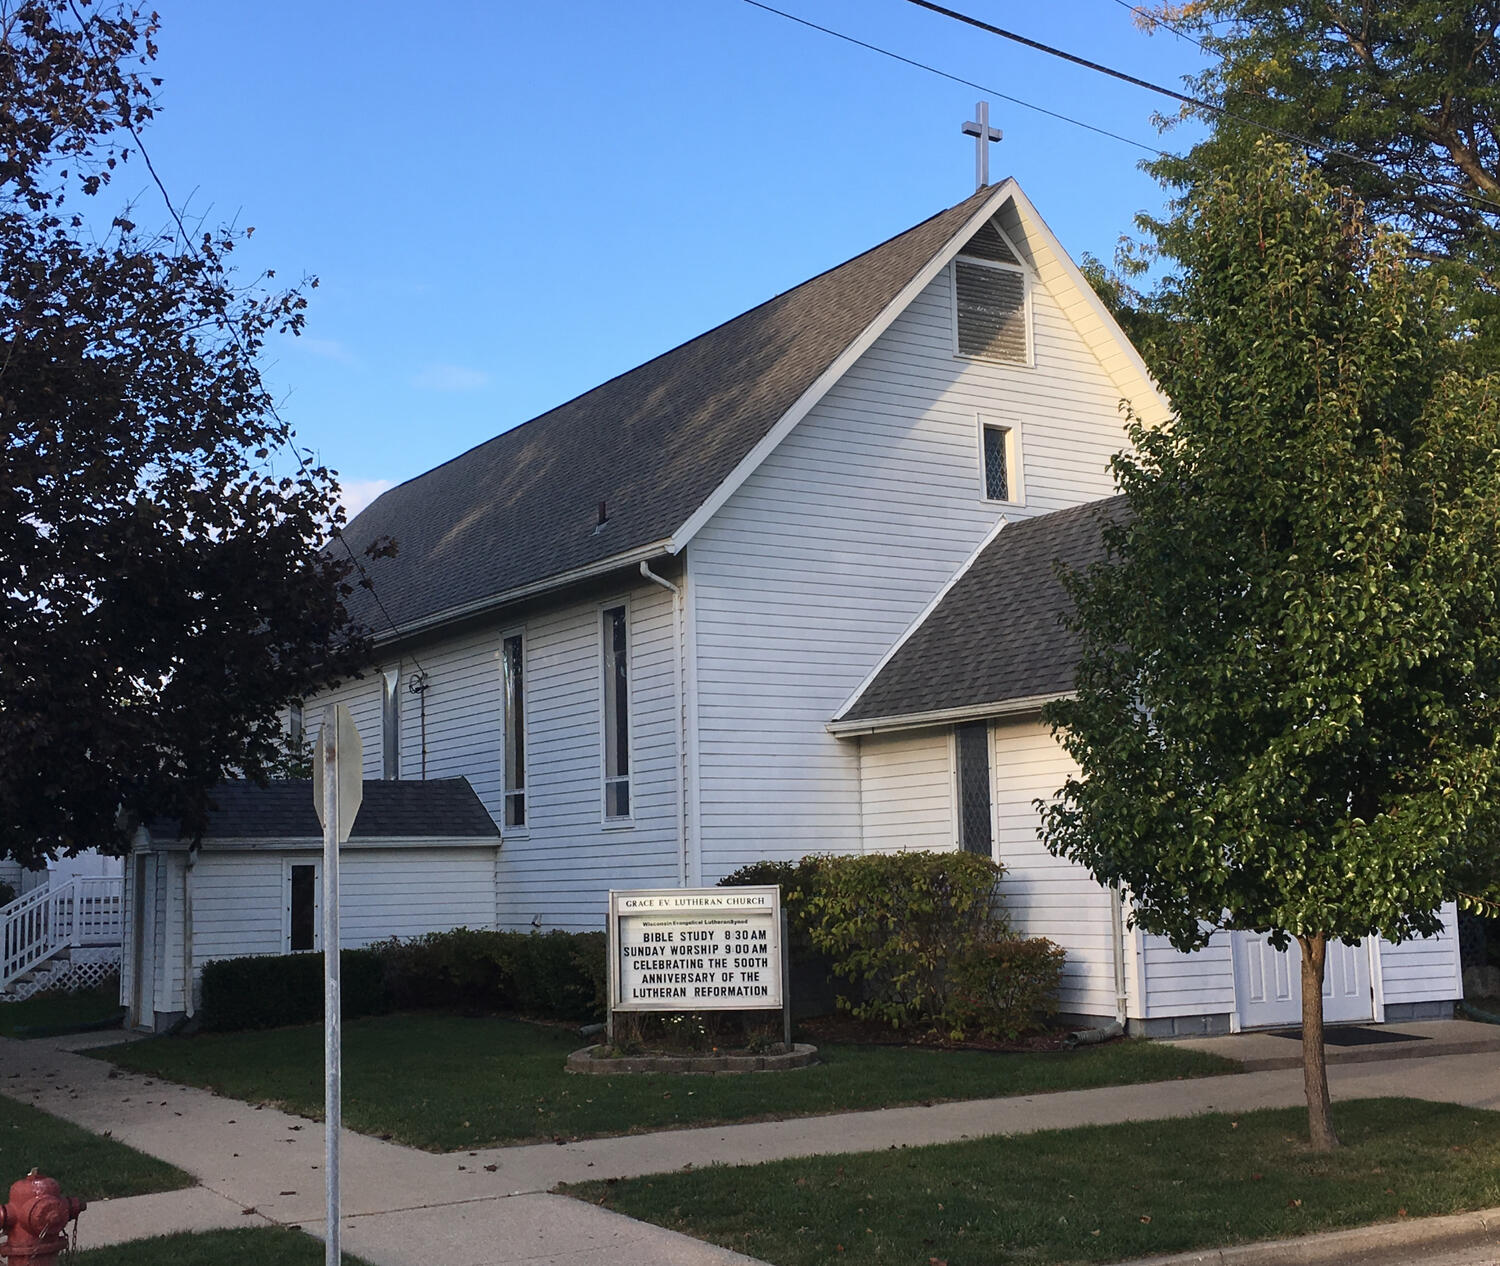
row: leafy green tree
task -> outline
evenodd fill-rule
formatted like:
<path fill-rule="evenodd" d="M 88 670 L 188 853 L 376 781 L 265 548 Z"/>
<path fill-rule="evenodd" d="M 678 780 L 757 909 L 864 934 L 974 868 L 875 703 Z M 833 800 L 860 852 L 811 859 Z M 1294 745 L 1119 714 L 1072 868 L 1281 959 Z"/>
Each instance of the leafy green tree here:
<path fill-rule="evenodd" d="M 298 462 L 256 362 L 267 337 L 301 330 L 305 300 L 299 292 L 237 286 L 231 269 L 234 233 L 188 231 L 165 209 L 166 231 L 142 231 L 129 207 L 104 205 L 115 173 L 139 159 L 139 134 L 153 114 L 154 17 L 80 0 L 27 0 L 0 6 L 0 850 L 23 861 L 84 848 L 124 849 L 131 819 L 168 813 L 193 826 L 203 820 L 208 788 L 227 773 L 261 774 L 279 749 L 278 707 L 355 668 L 366 646 L 344 610 L 352 563 L 323 547 L 343 522 L 331 471 Z"/>
<path fill-rule="evenodd" d="M 1190 186 L 1163 240 L 1181 270 L 1162 287 L 1166 343 L 1153 358 L 1177 412 L 1173 425 L 1152 431 L 1135 422 L 1114 471 L 1132 516 L 1107 534 L 1107 562 L 1068 578 L 1083 652 L 1075 697 L 1051 706 L 1046 715 L 1081 771 L 1043 813 L 1047 846 L 1129 891 L 1137 924 L 1185 951 L 1203 946 L 1217 929 L 1255 930 L 1301 946 L 1305 1078 L 1313 1144 L 1334 1147 L 1323 1047 L 1322 971 L 1328 942 L 1380 935 L 1395 942 L 1438 930 L 1440 904 L 1492 881 L 1500 779 L 1500 382 L 1463 375 L 1445 281 L 1411 262 L 1404 238 L 1373 223 L 1366 208 L 1283 147 L 1261 141 L 1245 168 L 1207 174 Z"/>
<path fill-rule="evenodd" d="M 1302 0 L 1288 5 L 1261 0 L 1168 0 L 1145 20 L 1163 20 L 1200 41 L 1213 60 L 1193 85 L 1197 94 L 1218 106 L 1211 134 L 1182 160 L 1167 159 L 1150 166 L 1172 183 L 1190 181 L 1193 171 L 1241 161 L 1248 142 L 1268 129 L 1310 141 L 1312 152 L 1333 183 L 1354 190 L 1375 218 L 1407 232 L 1415 255 L 1454 275 L 1453 298 L 1473 320 L 1480 338 L 1468 347 L 1500 365 L 1500 39 L 1500 1 L 1452 3 L 1447 0 Z"/>

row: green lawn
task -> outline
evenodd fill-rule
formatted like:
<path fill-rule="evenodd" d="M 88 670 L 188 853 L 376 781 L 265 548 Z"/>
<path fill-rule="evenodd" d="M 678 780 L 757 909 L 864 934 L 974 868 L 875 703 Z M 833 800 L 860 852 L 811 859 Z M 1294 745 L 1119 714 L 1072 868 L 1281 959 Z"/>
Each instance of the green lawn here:
<path fill-rule="evenodd" d="M 1305 1110 L 1281 1110 L 1069 1130 L 874 1153 L 699 1170 L 643 1179 L 575 1185 L 567 1193 L 783 1266 L 941 1261 L 956 1266 L 1110 1261 L 1500 1205 L 1500 1114 L 1410 1100 L 1372 1100 L 1336 1104 L 1335 1118 L 1345 1146 L 1332 1155 L 1314 1155 L 1305 1144 Z"/>
<path fill-rule="evenodd" d="M 65 1194 L 91 1200 L 172 1190 L 195 1185 L 195 1180 L 185 1172 L 106 1137 L 91 1132 L 21 1102 L 0 1095 L 0 1174 L 7 1184 L 35 1167 L 61 1182 Z"/>
<path fill-rule="evenodd" d="M 108 1021 L 122 1019 L 124 1012 L 118 1001 L 118 983 L 70 994 L 57 993 L 40 995 L 17 1002 L 0 1003 L 0 1037 L 36 1037 L 79 1031 L 108 1025 Z"/>
<path fill-rule="evenodd" d="M 725 1076 L 627 1075 L 599 1076 L 567 1074 L 562 1061 L 582 1043 L 571 1031 L 506 1019 L 413 1015 L 352 1021 L 344 1026 L 344 1121 L 352 1128 L 438 1151 L 531 1140 L 586 1137 L 908 1104 L 1156 1081 L 1236 1071 L 1232 1061 L 1162 1044 L 1127 1041 L 1073 1052 L 1010 1054 L 866 1046 L 825 1046 L 821 1064 L 796 1071 Z M 308 1116 L 320 1115 L 323 1098 L 321 1025 L 258 1032 L 149 1040 L 88 1052 L 127 1068 L 257 1103 L 273 1103 Z"/>
<path fill-rule="evenodd" d="M 72 1266 L 160 1266 L 164 1261 L 179 1266 L 318 1266 L 325 1261 L 324 1243 L 302 1232 L 281 1228 L 258 1227 L 221 1231 L 177 1234 L 78 1252 L 65 1259 Z M 364 1266 L 362 1260 L 343 1253 L 344 1266 Z M 82 1218 L 83 1238 L 87 1244 L 87 1211 Z"/>

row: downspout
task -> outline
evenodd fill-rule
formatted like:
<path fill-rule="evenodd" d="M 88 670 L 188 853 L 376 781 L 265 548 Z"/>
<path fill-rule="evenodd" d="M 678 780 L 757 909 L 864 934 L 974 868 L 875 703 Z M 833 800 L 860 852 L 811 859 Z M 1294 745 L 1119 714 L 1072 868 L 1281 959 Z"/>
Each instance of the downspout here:
<path fill-rule="evenodd" d="M 1117 885 L 1111 885 L 1112 943 L 1116 998 L 1116 1022 L 1123 1029 L 1127 1024 L 1128 996 L 1127 990 L 1124 935 L 1125 901 L 1122 889 Z"/>
<path fill-rule="evenodd" d="M 1125 904 L 1122 890 L 1116 885 L 1111 885 L 1108 891 L 1112 925 L 1111 939 L 1115 989 L 1115 1020 L 1107 1025 L 1074 1031 L 1065 1035 L 1062 1041 L 1065 1047 L 1071 1049 L 1081 1045 L 1092 1045 L 1123 1037 L 1126 1032 L 1128 998 L 1126 980 L 1124 938 L 1124 926 Z"/>
<path fill-rule="evenodd" d="M 687 756 L 685 738 L 685 710 L 683 657 L 685 653 L 685 640 L 683 630 L 684 601 L 681 587 L 652 571 L 648 560 L 639 563 L 639 572 L 643 578 L 667 590 L 672 595 L 673 613 L 673 677 L 676 708 L 674 733 L 678 769 L 677 796 L 677 855 L 679 887 L 687 887 Z"/>
<path fill-rule="evenodd" d="M 185 1015 L 190 1019 L 195 1015 L 194 985 L 193 895 L 192 876 L 197 857 L 197 848 L 189 848 L 183 872 L 183 936 Z"/>

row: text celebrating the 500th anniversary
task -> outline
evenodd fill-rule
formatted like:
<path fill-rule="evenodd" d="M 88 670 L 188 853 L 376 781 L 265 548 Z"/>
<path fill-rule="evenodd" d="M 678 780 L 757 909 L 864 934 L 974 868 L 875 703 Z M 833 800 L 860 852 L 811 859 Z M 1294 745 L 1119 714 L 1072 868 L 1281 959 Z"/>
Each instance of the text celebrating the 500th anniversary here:
<path fill-rule="evenodd" d="M 610 895 L 610 936 L 615 1010 L 682 1010 L 778 1008 L 783 1004 L 779 889 L 775 887 L 613 891 Z"/>

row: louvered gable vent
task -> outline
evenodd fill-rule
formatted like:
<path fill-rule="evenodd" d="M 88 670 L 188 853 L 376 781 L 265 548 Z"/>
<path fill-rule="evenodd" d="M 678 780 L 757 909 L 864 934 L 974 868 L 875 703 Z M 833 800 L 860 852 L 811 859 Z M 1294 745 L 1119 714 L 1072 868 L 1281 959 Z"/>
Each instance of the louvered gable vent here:
<path fill-rule="evenodd" d="M 999 232 L 992 220 L 986 220 L 969 240 L 960 253 L 967 256 L 1020 267 L 1020 261 Z"/>
<path fill-rule="evenodd" d="M 1028 349 L 1025 278 L 1021 271 L 967 262 L 961 258 L 955 261 L 954 278 L 956 293 L 958 348 L 960 355 L 1020 364 L 1028 364 Z"/>
<path fill-rule="evenodd" d="M 1029 363 L 1025 270 L 1016 254 L 994 224 L 987 220 L 971 237 L 953 264 L 953 277 L 956 329 L 956 351 L 963 356 L 1023 365 Z"/>

